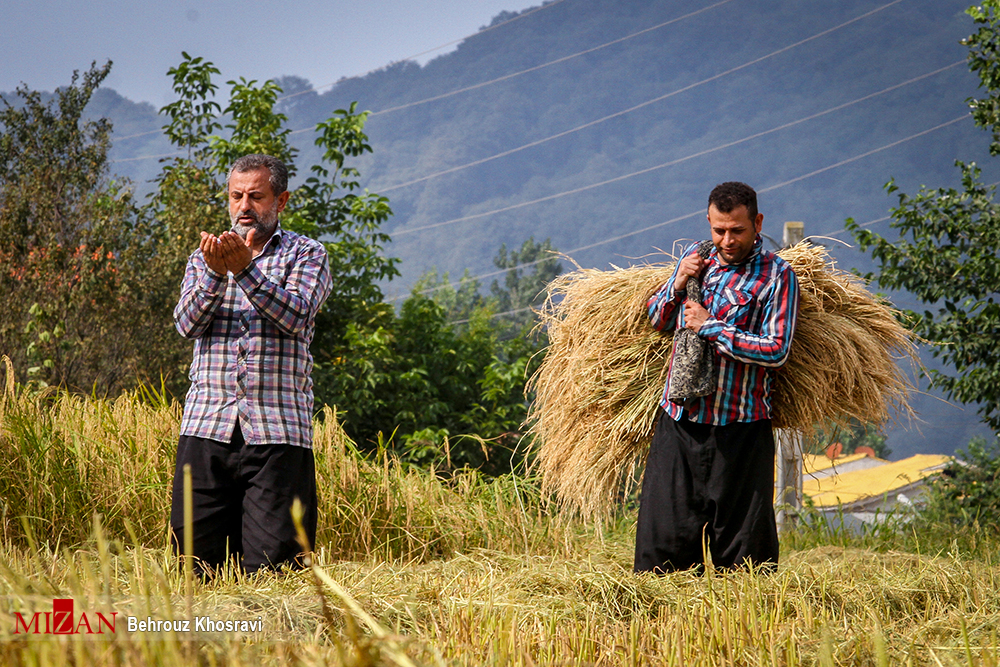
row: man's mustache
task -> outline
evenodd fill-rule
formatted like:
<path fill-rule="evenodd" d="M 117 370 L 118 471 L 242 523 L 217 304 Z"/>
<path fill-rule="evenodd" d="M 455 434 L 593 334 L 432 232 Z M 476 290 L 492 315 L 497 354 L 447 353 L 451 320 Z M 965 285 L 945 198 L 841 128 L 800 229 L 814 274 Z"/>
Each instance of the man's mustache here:
<path fill-rule="evenodd" d="M 254 223 L 259 223 L 260 219 L 257 213 L 253 210 L 249 210 L 240 213 L 237 217 L 236 224 L 244 224 L 240 222 L 240 218 L 247 217 L 251 218 Z"/>

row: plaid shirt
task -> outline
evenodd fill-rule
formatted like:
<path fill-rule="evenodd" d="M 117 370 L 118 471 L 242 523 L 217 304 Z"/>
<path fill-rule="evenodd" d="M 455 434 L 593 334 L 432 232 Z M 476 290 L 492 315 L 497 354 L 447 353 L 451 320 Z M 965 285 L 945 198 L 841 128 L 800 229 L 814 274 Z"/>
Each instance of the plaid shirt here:
<path fill-rule="evenodd" d="M 308 348 L 313 338 L 315 315 L 331 291 L 331 278 L 326 251 L 321 243 L 279 227 L 260 253 L 243 272 L 225 277 L 208 268 L 200 248 L 189 257 L 181 289 L 181 297 L 174 311 L 175 326 L 182 336 L 196 340 L 189 376 L 191 385 L 186 398 L 180 434 L 229 442 L 238 419 L 247 444 L 288 444 L 310 448 L 312 441 L 312 357 Z"/>
<path fill-rule="evenodd" d="M 714 394 L 679 404 L 668 400 L 669 378 L 661 402 L 666 413 L 676 420 L 681 419 L 686 408 L 690 421 L 722 425 L 734 422 L 747 422 L 771 418 L 771 390 L 775 369 L 783 365 L 788 357 L 796 322 L 799 293 L 797 279 L 789 264 L 773 253 L 762 250 L 762 241 L 759 234 L 748 259 L 740 265 L 721 264 L 714 248 L 701 275 L 703 304 L 710 313 L 697 335 L 711 343 L 718 388 Z M 655 330 L 680 329 L 684 326 L 684 293 L 673 293 L 677 267 L 670 279 L 647 303 L 649 317 Z M 685 251 L 683 257 L 695 251 L 696 243 Z"/>

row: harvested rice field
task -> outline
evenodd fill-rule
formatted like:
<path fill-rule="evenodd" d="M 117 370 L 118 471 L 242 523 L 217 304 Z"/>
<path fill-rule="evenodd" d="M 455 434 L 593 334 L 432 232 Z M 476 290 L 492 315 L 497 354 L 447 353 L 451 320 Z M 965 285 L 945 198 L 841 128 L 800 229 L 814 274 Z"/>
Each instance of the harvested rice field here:
<path fill-rule="evenodd" d="M 364 455 L 342 434 L 334 410 L 324 410 L 316 424 L 316 454 L 320 499 L 318 542 L 310 569 L 245 577 L 229 572 L 207 582 L 189 578 L 167 546 L 166 529 L 171 469 L 180 417 L 178 404 L 132 394 L 109 400 L 31 390 L 9 383 L 0 400 L 0 664 L 13 666 L 288 665 L 991 665 L 1000 664 L 1000 570 L 997 532 L 989 527 L 958 531 L 901 526 L 855 535 L 818 523 L 803 523 L 783 536 L 783 559 L 777 573 L 715 572 L 661 576 L 631 573 L 635 510 L 627 501 L 599 523 L 560 510 L 532 477 L 485 478 L 471 471 L 442 475 L 399 463 L 384 452 Z"/>

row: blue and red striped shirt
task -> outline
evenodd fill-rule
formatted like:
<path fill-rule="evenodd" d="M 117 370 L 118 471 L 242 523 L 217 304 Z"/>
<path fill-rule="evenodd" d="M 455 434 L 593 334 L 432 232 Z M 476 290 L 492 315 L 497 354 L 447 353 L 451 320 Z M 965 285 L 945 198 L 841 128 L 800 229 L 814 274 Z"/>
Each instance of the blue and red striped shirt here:
<path fill-rule="evenodd" d="M 321 243 L 279 227 L 247 268 L 234 275 L 223 276 L 208 268 L 200 248 L 189 257 L 178 303 L 174 311 L 175 326 L 182 336 L 196 340 L 190 374 L 191 385 L 186 397 L 180 434 L 229 442 L 238 418 L 246 444 L 287 444 L 311 448 L 313 432 L 312 358 L 309 347 L 313 338 L 316 313 L 331 291 L 332 283 L 326 250 Z"/>
<path fill-rule="evenodd" d="M 673 419 L 680 420 L 686 409 L 688 419 L 695 422 L 722 425 L 734 422 L 748 422 L 771 418 L 771 392 L 775 370 L 787 361 L 796 322 L 799 296 L 797 279 L 790 265 L 776 255 L 762 249 L 762 238 L 758 235 L 748 258 L 742 264 L 730 265 L 720 263 L 716 249 L 712 250 L 701 276 L 703 305 L 709 311 L 709 317 L 697 333 L 712 346 L 717 389 L 713 395 L 688 400 L 683 405 L 669 400 L 669 377 L 661 401 L 664 411 Z M 656 330 L 680 329 L 684 327 L 684 293 L 675 293 L 673 287 L 677 267 L 669 280 L 647 303 L 649 319 Z M 696 251 L 695 243 L 683 253 L 682 258 Z"/>

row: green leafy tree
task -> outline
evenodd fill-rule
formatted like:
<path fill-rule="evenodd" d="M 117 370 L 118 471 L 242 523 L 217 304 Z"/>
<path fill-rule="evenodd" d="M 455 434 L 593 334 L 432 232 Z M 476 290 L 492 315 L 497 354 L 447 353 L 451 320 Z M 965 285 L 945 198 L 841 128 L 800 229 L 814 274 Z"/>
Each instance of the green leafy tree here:
<path fill-rule="evenodd" d="M 357 113 L 354 104 L 348 110 L 338 109 L 318 125 L 316 144 L 322 151 L 322 163 L 312 166 L 305 182 L 293 190 L 281 222 L 283 227 L 325 242 L 335 280 L 333 291 L 319 314 L 313 348 L 316 364 L 318 402 L 339 403 L 349 395 L 330 390 L 342 384 L 324 377 L 339 372 L 340 361 L 359 353 L 354 347 L 373 337 L 377 341 L 379 328 L 393 317 L 391 308 L 384 304 L 380 284 L 397 276 L 396 259 L 385 257 L 383 249 L 390 239 L 379 227 L 391 214 L 387 199 L 376 194 L 358 192 L 358 170 L 345 165 L 345 160 L 372 151 L 363 130 L 367 113 Z M 250 153 L 266 153 L 282 159 L 294 176 L 297 151 L 290 143 L 286 116 L 274 109 L 282 90 L 274 81 L 230 80 L 229 103 L 223 108 L 214 99 L 218 89 L 212 78 L 220 71 L 211 63 L 184 53 L 182 63 L 169 71 L 178 100 L 160 110 L 169 120 L 164 131 L 176 146 L 187 150 L 187 156 L 167 160 L 157 181 L 158 188 L 149 205 L 170 248 L 161 259 L 164 271 L 179 283 L 188 254 L 197 247 L 200 230 L 220 232 L 230 226 L 225 197 L 228 168 L 238 157 Z"/>
<path fill-rule="evenodd" d="M 914 197 L 901 192 L 892 181 L 886 186 L 889 193 L 898 196 L 898 206 L 892 209 L 892 227 L 899 231 L 899 239 L 889 239 L 860 228 L 852 219 L 846 223 L 863 251 L 869 251 L 878 263 L 877 283 L 887 289 L 909 291 L 921 301 L 935 308 L 921 313 L 907 311 L 904 318 L 916 333 L 932 344 L 932 353 L 948 364 L 955 372 L 930 370 L 930 386 L 943 389 L 948 396 L 961 402 L 978 405 L 981 418 L 995 431 L 1000 432 L 1000 296 L 1000 208 L 995 202 L 995 187 L 981 184 L 979 167 L 957 163 L 962 173 L 961 188 L 922 189 Z M 968 11 L 980 28 L 962 43 L 968 45 L 970 69 L 979 74 L 985 97 L 969 100 L 976 124 L 992 133 L 991 154 L 1000 154 L 1000 33 L 998 19 L 1000 1 L 990 0 Z"/>
<path fill-rule="evenodd" d="M 438 469 L 471 466 L 490 473 L 505 472 L 518 465 L 528 448 L 520 445 L 529 398 L 524 395 L 529 369 L 539 362 L 545 335 L 532 333 L 536 321 L 530 307 L 538 304 L 544 284 L 560 270 L 549 243 L 537 244 L 530 238 L 519 251 L 509 252 L 502 246 L 495 262 L 499 268 L 510 270 L 502 285 L 496 281 L 488 295 L 480 294 L 479 283 L 466 272 L 456 286 L 433 270 L 418 280 L 397 317 L 381 322 L 377 330 L 366 332 L 351 322 L 349 336 L 354 352 L 365 352 L 340 358 L 337 371 L 316 380 L 331 383 L 326 394 L 343 396 L 345 429 L 358 441 L 370 446 L 387 441 L 405 461 L 421 464 L 433 463 Z M 499 309 L 514 306 L 525 310 L 510 322 L 510 314 Z M 530 270 L 515 268 L 529 262 Z"/>
<path fill-rule="evenodd" d="M 829 445 L 839 442 L 843 446 L 842 455 L 849 455 L 855 453 L 858 447 L 865 446 L 871 448 L 878 458 L 888 459 L 892 452 L 886 443 L 886 437 L 878 427 L 872 424 L 865 424 L 852 417 L 849 430 L 831 423 L 822 428 L 816 427 L 812 440 L 806 445 L 807 453 L 818 454 L 823 454 Z"/>
<path fill-rule="evenodd" d="M 503 317 L 507 327 L 504 338 L 528 335 L 536 322 L 532 308 L 539 307 L 544 299 L 545 287 L 562 271 L 557 252 L 553 249 L 550 238 L 539 244 L 531 237 L 522 243 L 520 249 L 509 250 L 503 244 L 493 262 L 497 268 L 506 270 L 502 284 L 498 281 L 492 281 L 491 292 L 498 313 L 508 313 Z M 527 269 L 518 268 L 525 265 L 531 268 Z"/>
<path fill-rule="evenodd" d="M 453 284 L 448 273 L 441 274 L 435 269 L 426 272 L 414 284 L 411 292 L 415 295 L 427 295 L 443 307 L 450 321 L 463 323 L 469 320 L 477 309 L 488 307 L 487 299 L 480 293 L 481 284 L 479 280 L 471 275 L 467 268 L 457 284 Z"/>
<path fill-rule="evenodd" d="M 328 372 L 332 361 L 351 353 L 347 343 L 347 327 L 351 323 L 373 332 L 391 317 L 391 308 L 385 303 L 380 285 L 399 275 L 397 267 L 398 259 L 385 256 L 384 249 L 390 240 L 389 235 L 381 231 L 381 226 L 392 214 L 387 197 L 359 191 L 359 170 L 344 164 L 347 158 L 360 156 L 372 151 L 364 130 L 367 112 L 356 113 L 356 102 L 346 110 L 340 109 L 316 127 L 320 134 L 315 143 L 323 150 L 323 162 L 311 167 L 311 174 L 295 192 L 289 204 L 287 218 L 290 227 L 315 238 L 325 238 L 332 273 L 336 278 L 332 292 L 317 319 L 317 339 L 314 347 L 319 351 L 320 372 Z"/>
<path fill-rule="evenodd" d="M 992 446 L 985 438 L 973 438 L 965 450 L 956 451 L 956 460 L 947 467 L 942 474 L 931 479 L 925 506 L 922 511 L 921 519 L 953 528 L 977 526 L 995 533 L 1000 532 L 1000 441 L 994 439 Z"/>
<path fill-rule="evenodd" d="M 73 76 L 69 86 L 58 89 L 47 104 L 39 93 L 23 86 L 16 91 L 21 103 L 15 106 L 4 100 L 0 116 L 0 279 L 4 287 L 4 308 L 0 313 L 0 352 L 10 356 L 18 370 L 39 383 L 113 394 L 132 385 L 143 371 L 155 374 L 168 339 L 146 328 L 168 286 L 150 267 L 157 248 L 149 219 L 142 215 L 127 184 L 109 178 L 107 156 L 111 126 L 107 119 L 84 120 L 84 111 L 92 96 L 111 69 L 110 63 Z"/>
<path fill-rule="evenodd" d="M 509 365 L 497 358 L 498 342 L 487 311 L 477 311 L 466 327 L 454 327 L 445 308 L 423 294 L 414 294 L 403 303 L 399 314 L 369 332 L 356 323 L 349 323 L 347 335 L 349 354 L 334 363 L 335 372 L 316 376 L 317 393 L 337 396 L 345 431 L 364 447 L 371 449 L 384 442 L 406 461 L 444 468 L 474 467 L 496 474 L 510 469 L 509 438 L 503 436 L 518 430 L 524 418 L 524 376 L 512 366 L 523 369 L 524 359 Z"/>

